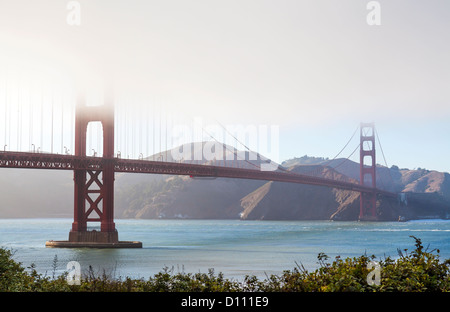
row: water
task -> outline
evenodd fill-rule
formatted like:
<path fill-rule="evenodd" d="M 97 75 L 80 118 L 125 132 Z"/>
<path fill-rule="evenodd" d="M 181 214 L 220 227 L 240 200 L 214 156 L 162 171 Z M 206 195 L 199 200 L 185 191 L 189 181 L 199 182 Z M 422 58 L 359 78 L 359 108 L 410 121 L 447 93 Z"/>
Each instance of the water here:
<path fill-rule="evenodd" d="M 366 222 L 296 221 L 250 221 L 228 220 L 115 220 L 120 240 L 138 240 L 143 242 L 143 249 L 71 249 L 45 248 L 45 240 L 67 240 L 72 219 L 0 219 L 0 246 L 10 248 L 15 252 L 14 258 L 25 267 L 34 264 L 37 271 L 48 276 L 63 274 L 66 269 L 67 262 L 75 260 L 79 262 L 83 272 L 87 272 L 90 265 L 99 274 L 105 273 L 116 278 L 127 277 L 147 279 L 167 267 L 175 272 L 194 273 L 198 272 L 207 273 L 211 267 L 217 272 L 223 272 L 226 278 L 241 279 L 247 274 L 263 278 L 271 274 L 280 274 L 283 270 L 292 269 L 300 262 L 309 270 L 318 268 L 317 259 L 318 253 L 323 252 L 333 258 L 338 255 L 345 257 L 359 256 L 365 253 L 381 259 L 387 256 L 398 257 L 397 248 L 413 250 L 415 241 L 408 236 L 413 235 L 421 239 L 425 247 L 432 249 L 440 249 L 441 260 L 450 258 L 450 221 L 440 220 L 426 220 L 403 222 Z"/>

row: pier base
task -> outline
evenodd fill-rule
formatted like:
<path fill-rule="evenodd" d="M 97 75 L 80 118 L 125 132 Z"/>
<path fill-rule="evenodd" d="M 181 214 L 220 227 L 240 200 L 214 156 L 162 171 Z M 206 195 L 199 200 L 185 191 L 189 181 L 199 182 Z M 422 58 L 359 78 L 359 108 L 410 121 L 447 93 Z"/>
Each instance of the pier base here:
<path fill-rule="evenodd" d="M 68 248 L 142 248 L 142 243 L 138 241 L 118 241 L 118 231 L 110 232 L 104 232 L 98 231 L 92 230 L 94 231 L 71 231 L 69 234 L 69 241 L 56 241 L 50 240 L 45 243 L 45 247 Z"/>

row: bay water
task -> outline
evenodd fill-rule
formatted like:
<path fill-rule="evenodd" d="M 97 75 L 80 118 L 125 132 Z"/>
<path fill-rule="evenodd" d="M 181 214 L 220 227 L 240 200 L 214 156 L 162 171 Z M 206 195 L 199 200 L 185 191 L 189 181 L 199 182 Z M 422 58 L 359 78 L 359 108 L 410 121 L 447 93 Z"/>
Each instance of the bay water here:
<path fill-rule="evenodd" d="M 208 273 L 208 269 L 214 269 L 215 273 L 222 272 L 226 278 L 241 280 L 247 275 L 254 275 L 262 279 L 271 274 L 280 274 L 285 270 L 292 270 L 297 264 L 301 264 L 310 271 L 318 268 L 317 255 L 322 252 L 328 255 L 331 262 L 336 256 L 349 257 L 364 255 L 375 255 L 377 259 L 383 259 L 388 256 L 398 258 L 398 249 L 413 251 L 415 241 L 409 236 L 414 236 L 421 239 L 424 246 L 430 250 L 439 249 L 441 261 L 450 258 L 450 220 L 417 220 L 405 222 L 354 222 L 312 221 L 252 221 L 230 220 L 133 220 L 115 219 L 116 227 L 119 233 L 119 240 L 128 241 L 142 241 L 143 249 L 46 248 L 44 243 L 48 240 L 67 240 L 72 221 L 71 219 L 0 219 L 0 246 L 14 251 L 14 259 L 22 263 L 25 268 L 34 265 L 37 272 L 49 276 L 57 276 L 67 271 L 67 263 L 71 261 L 79 261 L 83 273 L 87 272 L 90 266 L 99 275 L 104 273 L 113 278 L 123 278 L 127 277 L 147 279 L 162 270 L 167 269 L 175 273 Z"/>

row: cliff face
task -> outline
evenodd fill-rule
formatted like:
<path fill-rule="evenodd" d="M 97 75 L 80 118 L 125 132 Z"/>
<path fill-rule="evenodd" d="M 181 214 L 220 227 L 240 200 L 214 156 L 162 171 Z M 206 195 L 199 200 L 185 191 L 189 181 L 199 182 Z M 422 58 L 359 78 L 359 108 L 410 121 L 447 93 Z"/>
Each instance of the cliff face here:
<path fill-rule="evenodd" d="M 450 176 L 448 173 L 444 173 L 435 171 L 428 171 L 423 169 L 421 170 L 412 171 L 408 170 L 401 170 L 400 172 L 402 175 L 402 180 L 405 185 L 403 190 L 404 192 L 423 193 L 437 193 L 441 195 L 446 199 L 450 199 Z"/>
<path fill-rule="evenodd" d="M 264 185 L 243 198 L 240 202 L 241 207 L 243 208 L 242 219 L 259 219 L 282 220 L 306 220 L 329 219 L 338 211 L 351 206 L 359 197 L 355 196 L 355 192 L 334 189 L 325 187 L 277 182 L 267 182 Z M 312 166 L 294 166 L 290 171 L 298 173 L 314 172 L 325 177 L 349 182 L 353 180 L 328 167 L 316 166 Z"/>

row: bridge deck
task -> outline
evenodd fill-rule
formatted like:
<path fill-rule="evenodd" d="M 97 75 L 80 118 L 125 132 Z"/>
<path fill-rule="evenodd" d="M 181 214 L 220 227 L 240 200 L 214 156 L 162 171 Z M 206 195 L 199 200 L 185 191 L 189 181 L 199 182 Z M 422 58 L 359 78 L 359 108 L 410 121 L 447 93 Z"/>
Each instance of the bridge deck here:
<path fill-rule="evenodd" d="M 294 173 L 287 171 L 267 171 L 248 169 L 205 165 L 181 163 L 113 158 L 108 159 L 99 157 L 81 157 L 70 155 L 39 153 L 13 152 L 0 152 L 0 167 L 9 168 L 45 169 L 62 170 L 75 170 L 79 169 L 88 170 L 102 170 L 104 164 L 114 162 L 114 172 L 142 173 L 180 175 L 186 175 L 198 177 L 218 177 L 263 180 L 323 186 L 359 192 L 376 193 L 395 198 L 397 194 L 382 190 L 354 183 L 346 182 Z"/>

